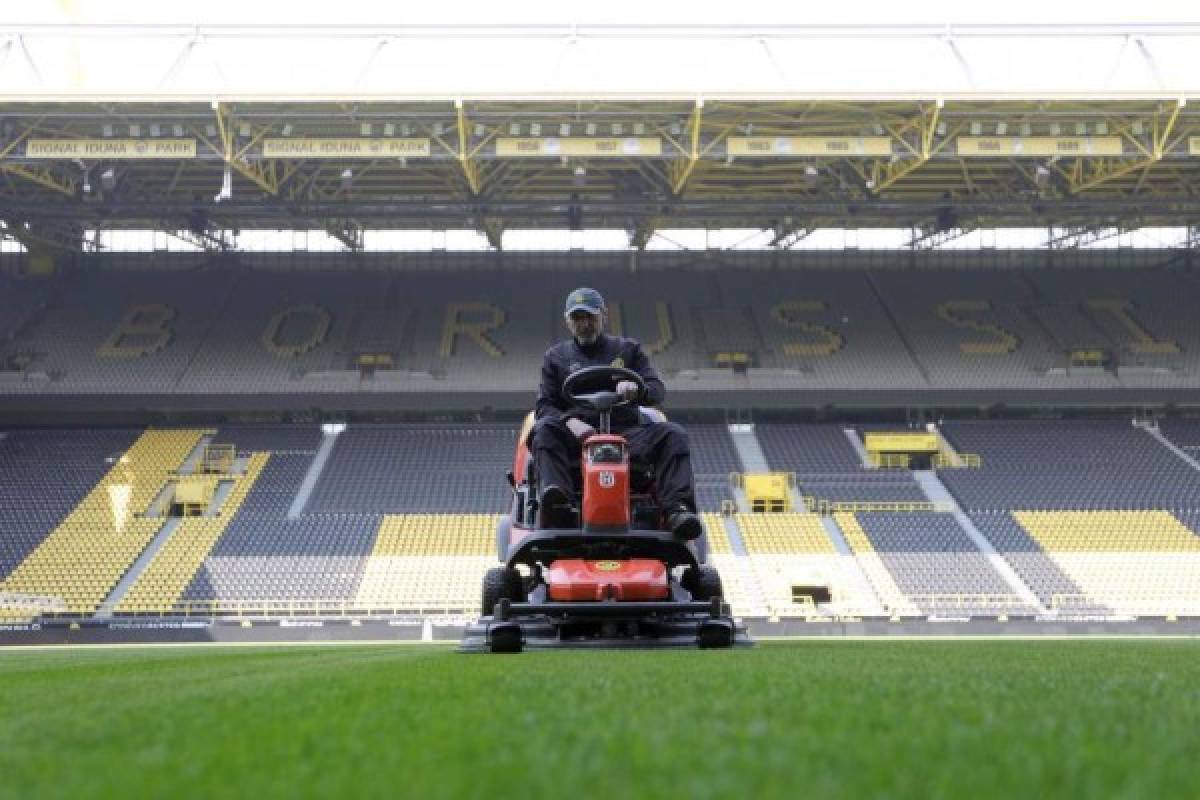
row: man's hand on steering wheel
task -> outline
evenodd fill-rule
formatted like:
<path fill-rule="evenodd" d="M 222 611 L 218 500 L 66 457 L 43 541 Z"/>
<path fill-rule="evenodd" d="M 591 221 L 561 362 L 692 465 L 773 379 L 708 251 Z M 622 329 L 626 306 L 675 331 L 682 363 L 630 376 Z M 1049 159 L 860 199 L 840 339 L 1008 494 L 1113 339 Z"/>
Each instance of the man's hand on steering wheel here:
<path fill-rule="evenodd" d="M 637 400 L 641 392 L 637 383 L 627 380 L 623 380 L 616 384 L 615 391 L 624 400 L 629 401 L 633 401 Z"/>
<path fill-rule="evenodd" d="M 577 408 L 600 412 L 602 432 L 607 432 L 610 424 L 609 415 L 614 407 L 635 402 L 645 391 L 644 381 L 638 373 L 627 368 L 608 365 L 597 365 L 578 370 L 570 374 L 563 383 L 562 393 L 570 404 Z M 574 437 L 582 440 L 595 431 L 592 425 L 571 417 L 566 423 Z"/>

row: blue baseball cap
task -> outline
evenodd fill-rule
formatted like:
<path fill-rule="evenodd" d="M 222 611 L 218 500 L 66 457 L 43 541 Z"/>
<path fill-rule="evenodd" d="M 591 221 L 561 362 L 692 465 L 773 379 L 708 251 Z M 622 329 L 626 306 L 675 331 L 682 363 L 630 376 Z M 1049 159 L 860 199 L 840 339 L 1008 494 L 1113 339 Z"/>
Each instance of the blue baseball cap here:
<path fill-rule="evenodd" d="M 604 300 L 600 293 L 594 289 L 584 287 L 576 289 L 569 293 L 566 299 L 564 310 L 564 315 L 569 315 L 575 311 L 582 310 L 595 315 L 600 315 L 605 308 Z"/>

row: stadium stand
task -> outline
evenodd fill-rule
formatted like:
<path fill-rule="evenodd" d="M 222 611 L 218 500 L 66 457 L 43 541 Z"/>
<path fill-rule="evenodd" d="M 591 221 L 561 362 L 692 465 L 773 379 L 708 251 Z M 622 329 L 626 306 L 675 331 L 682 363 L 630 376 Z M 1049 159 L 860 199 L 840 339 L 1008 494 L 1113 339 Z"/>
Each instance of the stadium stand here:
<path fill-rule="evenodd" d="M 247 606 L 263 608 L 273 604 L 320 603 L 332 606 L 351 604 L 355 598 L 380 520 L 378 515 L 352 514 L 328 514 L 302 517 L 294 521 L 255 514 L 253 489 L 237 518 L 230 524 L 184 592 L 181 600 L 194 607 L 213 604 L 230 609 Z"/>
<path fill-rule="evenodd" d="M 151 612 L 174 608 L 206 557 L 240 509 L 247 495 L 263 470 L 268 458 L 266 453 L 257 453 L 250 457 L 245 473 L 235 476 L 232 488 L 216 517 L 181 518 L 179 525 L 117 606 L 117 611 L 128 613 Z"/>
<path fill-rule="evenodd" d="M 966 511 L 1017 509 L 1079 510 L 1122 509 L 1188 509 L 1200 506 L 1200 473 L 1141 430 L 1119 420 L 1012 420 L 1004 421 L 953 421 L 941 426 L 945 435 L 960 452 L 978 453 L 983 461 L 980 469 L 941 470 L 938 475 Z"/>
<path fill-rule="evenodd" d="M 144 516 L 175 471 L 194 463 L 201 444 L 232 444 L 239 455 L 233 484 L 217 517 L 180 518 L 116 608 L 117 613 L 301 611 L 473 614 L 481 572 L 494 561 L 494 525 L 511 497 L 501 477 L 510 464 L 515 426 L 478 424 L 351 425 L 340 434 L 307 506 L 296 520 L 287 516 L 323 437 L 318 425 L 228 425 L 216 430 L 16 429 L 0 437 L 0 550 L 5 577 L 0 594 L 63 599 L 67 612 L 94 614 L 164 525 L 164 517 Z M 1200 614 L 1199 472 L 1145 431 L 1119 420 L 989 420 L 945 423 L 943 432 L 959 449 L 982 454 L 982 467 L 937 471 L 973 523 L 1051 613 L 1136 616 Z M 925 511 L 750 514 L 713 514 L 732 498 L 728 474 L 742 468 L 727 425 L 688 424 L 711 555 L 737 614 L 776 617 L 853 614 L 876 605 L 860 595 L 859 569 L 889 614 L 897 616 L 1031 614 L 951 514 Z M 907 470 L 864 469 L 840 425 L 765 423 L 754 430 L 770 463 L 797 467 L 802 489 L 855 503 L 921 491 Z M 1160 429 L 1185 449 L 1197 445 L 1195 420 L 1165 420 Z M 816 586 L 829 588 L 833 602 L 813 605 L 799 597 Z M 853 555 L 838 554 L 838 529 Z"/>
<path fill-rule="evenodd" d="M 178 384 L 179 391 L 198 393 L 229 393 L 292 390 L 302 387 L 305 392 L 353 391 L 360 380 L 357 371 L 350 371 L 352 355 L 348 350 L 348 335 L 363 298 L 387 297 L 387 279 L 376 275 L 357 275 L 350 281 L 344 275 L 328 274 L 288 275 L 286 282 L 268 272 L 238 276 L 230 285 L 230 297 L 221 314 L 212 321 L 203 347 Z"/>
<path fill-rule="evenodd" d="M 973 523 L 1017 573 L 1023 582 L 1030 588 L 1045 607 L 1065 611 L 1103 613 L 1110 611 L 1093 598 L 1088 598 L 1078 584 L 1070 578 L 1028 532 L 1016 522 L 1009 511 L 975 512 L 969 516 Z"/>
<path fill-rule="evenodd" d="M 922 612 L 904 594 L 854 514 L 849 512 L 835 512 L 833 517 L 851 550 L 855 555 L 864 574 L 885 609 L 894 616 L 920 616 Z"/>
<path fill-rule="evenodd" d="M 696 498 L 698 509 L 704 511 L 720 511 L 725 504 L 734 502 L 734 496 L 730 486 L 730 474 L 741 471 L 742 467 L 726 426 L 711 424 L 687 424 L 686 428 L 688 436 L 695 482 Z"/>
<path fill-rule="evenodd" d="M 766 608 L 760 608 L 761 604 L 756 593 L 757 581 L 746 558 L 735 553 L 725 529 L 725 517 L 715 513 L 702 513 L 702 517 L 706 531 L 709 547 L 709 561 L 720 573 L 725 596 L 735 613 L 744 616 L 753 616 L 767 613 Z"/>
<path fill-rule="evenodd" d="M 865 598 L 859 597 L 853 588 L 855 584 L 844 574 L 841 559 L 817 515 L 810 513 L 772 513 L 744 514 L 735 515 L 753 572 L 771 614 L 778 617 L 793 616 L 809 616 L 817 613 L 811 592 L 803 587 L 823 587 L 829 591 L 830 602 L 825 605 L 826 612 L 859 613 L 871 603 Z M 807 594 L 809 600 L 797 596 Z"/>
<path fill-rule="evenodd" d="M 632 275 L 612 270 L 621 254 L 588 254 L 608 272 L 594 276 L 609 297 L 614 330 L 638 337 L 679 393 L 718 389 L 1007 390 L 1171 389 L 1200 387 L 1200 330 L 1186 310 L 1198 298 L 1200 283 L 1168 269 L 961 270 L 827 269 L 770 260 L 779 254 L 743 254 L 736 269 L 719 260 L 689 264 L 667 254 L 645 254 L 645 270 Z M 6 279 L 0 319 L 0 395 L 83 394 L 215 395 L 529 390 L 542 350 L 564 334 L 556 301 L 579 280 L 569 271 L 522 265 L 520 255 L 507 255 L 503 271 L 459 253 L 446 257 L 441 269 L 282 271 L 260 268 L 177 271 L 114 267 L 109 259 L 70 279 Z M 1072 350 L 1099 354 L 1095 363 L 1072 363 Z M 363 355 L 382 358 L 367 372 L 358 367 Z"/>
<path fill-rule="evenodd" d="M 178 430 L 150 430 L 143 432 L 87 495 L 8 576 L 0 586 L 0 591 L 58 596 L 64 600 L 68 611 L 87 614 L 93 612 L 163 525 L 164 518 L 141 517 L 171 475 L 199 444 L 206 430 Z"/>
<path fill-rule="evenodd" d="M 837 502 L 925 502 L 926 498 L 908 470 L 875 469 L 864 467 L 858 454 L 848 441 L 844 426 L 827 424 L 778 424 L 768 423 L 756 425 L 763 452 L 773 470 L 794 472 L 801 495 Z"/>
<path fill-rule="evenodd" d="M 212 441 L 213 445 L 226 444 L 233 444 L 239 453 L 268 452 L 278 455 L 287 454 L 314 454 L 319 446 L 322 438 L 321 430 L 317 425 L 293 424 L 275 424 L 271 425 L 245 425 L 223 426 L 219 428 Z"/>
<path fill-rule="evenodd" d="M 112 466 L 106 460 L 123 453 L 136 439 L 141 431 L 131 429 L 96 429 L 74 430 L 29 429 L 9 431 L 0 441 L 0 546 L 0 577 L 7 577 L 79 503 L 96 485 Z"/>
<path fill-rule="evenodd" d="M 1013 517 L 1077 585 L 1083 598 L 1105 605 L 1118 613 L 1138 615 L 1200 614 L 1200 537 L 1167 511 L 1144 511 L 1015 511 Z M 1055 599 L 1059 603 L 1069 603 L 1076 599 L 1069 596 Z"/>
<path fill-rule="evenodd" d="M 898 589 L 924 613 L 935 614 L 961 613 L 967 615 L 1006 613 L 1033 613 L 1032 609 L 1020 601 L 950 514 L 912 512 L 908 513 L 864 513 L 855 515 L 858 529 L 891 574 Z M 860 537 L 857 541 L 860 548 L 864 543 Z"/>
<path fill-rule="evenodd" d="M 410 514 L 406 515 L 386 515 L 382 521 L 354 601 L 355 608 L 371 609 L 384 608 L 408 613 L 475 612 L 479 604 L 480 578 L 487 569 L 495 565 L 495 531 L 499 516 L 486 514 Z"/>
<path fill-rule="evenodd" d="M 512 495 L 504 477 L 510 467 L 518 429 L 510 426 L 428 426 L 353 426 L 340 435 L 307 508 L 313 513 L 497 513 L 507 508 Z"/>
<path fill-rule="evenodd" d="M 1168 418 L 1159 421 L 1159 429 L 1162 434 L 1193 457 L 1200 456 L 1200 419 L 1192 418 Z"/>

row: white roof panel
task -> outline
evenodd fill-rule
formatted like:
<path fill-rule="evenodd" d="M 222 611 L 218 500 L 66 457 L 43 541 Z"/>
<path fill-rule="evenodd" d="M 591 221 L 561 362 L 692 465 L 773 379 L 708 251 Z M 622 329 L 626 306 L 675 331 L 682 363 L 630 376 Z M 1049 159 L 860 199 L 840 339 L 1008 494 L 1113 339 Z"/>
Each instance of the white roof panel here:
<path fill-rule="evenodd" d="M 917 5 L 856 3 L 827 8 L 798 3 L 759 11 L 761 18 L 730 21 L 741 7 L 614 0 L 600 7 L 546 2 L 384 5 L 353 0 L 330 3 L 211 0 L 201 7 L 143 0 L 78 1 L 73 3 L 13 3 L 0 26 L 0 100 L 364 100 L 569 98 L 574 99 L 823 99 L 1156 98 L 1200 95 L 1200 5 L 1174 2 L 1149 3 L 1150 12 L 1125 4 L 1011 1 L 1003 14 L 976 4 L 935 0 Z"/>

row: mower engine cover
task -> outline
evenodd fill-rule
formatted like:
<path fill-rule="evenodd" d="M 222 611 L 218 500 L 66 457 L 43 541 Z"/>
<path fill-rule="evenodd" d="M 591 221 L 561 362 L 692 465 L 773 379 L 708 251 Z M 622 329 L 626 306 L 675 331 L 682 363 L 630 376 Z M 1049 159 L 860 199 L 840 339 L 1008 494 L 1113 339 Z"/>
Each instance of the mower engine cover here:
<path fill-rule="evenodd" d="M 547 575 L 548 593 L 551 600 L 561 602 L 583 602 L 608 600 L 627 601 L 642 601 L 665 600 L 670 597 L 667 572 L 664 563 L 654 559 L 605 560 L 559 559 L 551 564 Z"/>
<path fill-rule="evenodd" d="M 625 439 L 619 435 L 605 434 L 596 434 L 586 440 L 583 447 L 582 470 L 583 497 L 582 504 L 582 526 L 585 531 L 596 532 L 629 531 L 631 519 L 629 497 L 630 490 L 628 448 Z"/>

